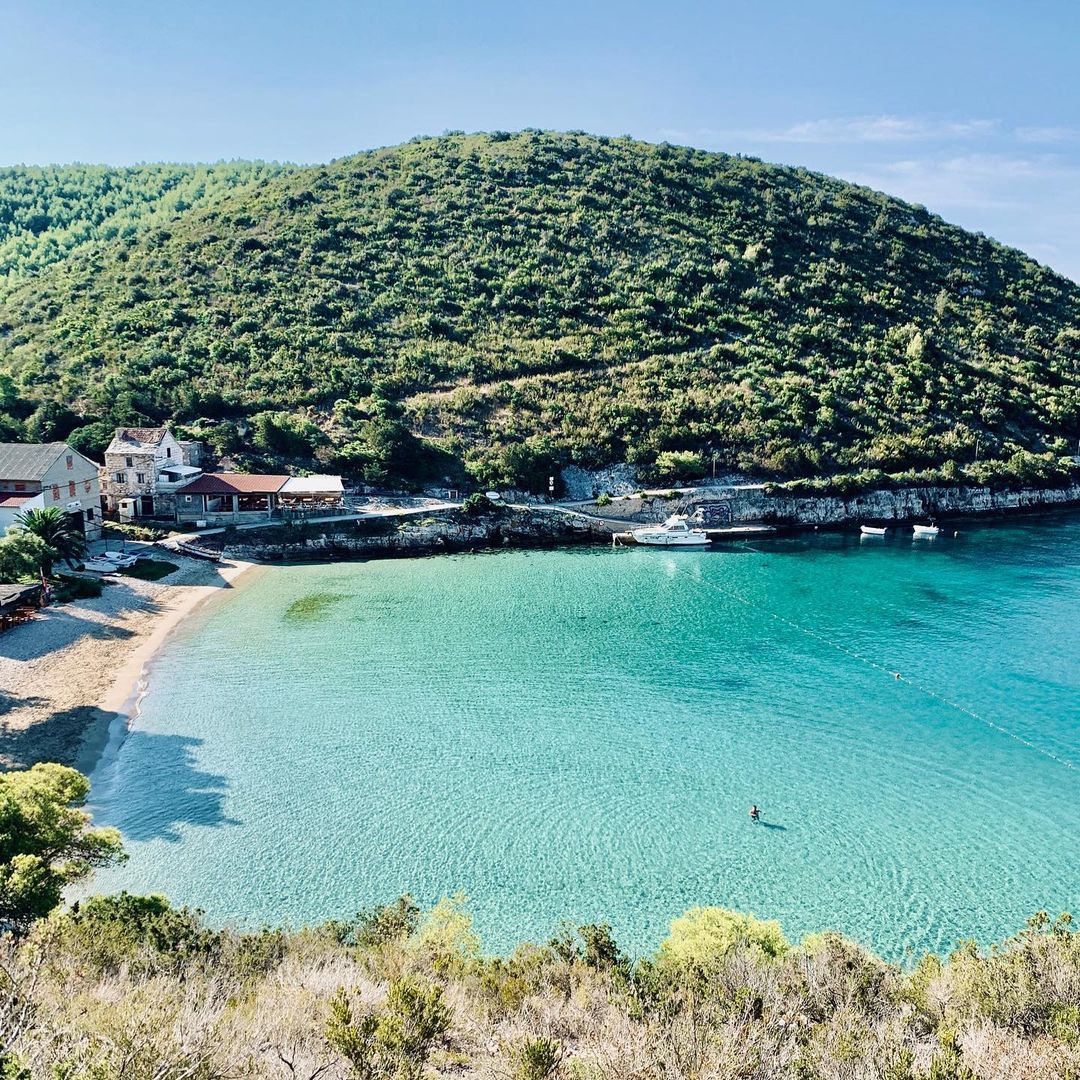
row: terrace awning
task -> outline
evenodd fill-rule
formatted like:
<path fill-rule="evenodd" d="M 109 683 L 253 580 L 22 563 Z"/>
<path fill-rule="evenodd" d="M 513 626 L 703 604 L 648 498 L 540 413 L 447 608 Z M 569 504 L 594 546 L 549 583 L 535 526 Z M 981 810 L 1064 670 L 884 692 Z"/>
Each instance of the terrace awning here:
<path fill-rule="evenodd" d="M 8 614 L 20 608 L 38 604 L 37 603 L 41 588 L 40 584 L 0 584 L 0 614 Z"/>
<path fill-rule="evenodd" d="M 280 495 L 285 496 L 341 496 L 343 492 L 343 482 L 340 476 L 320 475 L 314 475 L 303 477 L 290 477 L 280 489 Z"/>

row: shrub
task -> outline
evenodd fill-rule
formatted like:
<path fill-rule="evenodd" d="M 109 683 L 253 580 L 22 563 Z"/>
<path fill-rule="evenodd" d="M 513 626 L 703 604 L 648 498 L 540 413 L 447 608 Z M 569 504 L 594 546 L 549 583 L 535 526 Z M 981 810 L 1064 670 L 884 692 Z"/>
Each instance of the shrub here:
<path fill-rule="evenodd" d="M 562 1059 L 562 1047 L 558 1042 L 545 1038 L 528 1039 L 517 1051 L 516 1058 L 515 1080 L 548 1080 L 556 1074 Z"/>
<path fill-rule="evenodd" d="M 414 933 L 419 923 L 420 910 L 409 893 L 405 893 L 390 905 L 380 905 L 364 910 L 358 914 L 353 938 L 356 944 L 363 946 L 381 945 L 406 939 Z"/>
<path fill-rule="evenodd" d="M 699 478 L 705 474 L 705 460 L 702 454 L 692 451 L 663 451 L 657 455 L 654 471 L 657 479 L 675 481 Z"/>
<path fill-rule="evenodd" d="M 124 858 L 118 831 L 110 828 L 92 829 L 89 816 L 81 809 L 89 792 L 89 781 L 76 770 L 57 764 L 37 764 L 30 769 L 0 775 L 0 922 L 10 929 L 25 930 L 32 921 L 49 913 L 59 904 L 64 887 L 88 876 L 93 868 L 117 862 Z"/>
<path fill-rule="evenodd" d="M 465 909 L 467 899 L 464 894 L 458 893 L 451 897 L 443 897 L 425 916 L 409 939 L 409 946 L 412 951 L 426 960 L 438 971 L 447 972 L 471 966 L 480 956 L 480 941 L 472 929 L 472 918 Z"/>
<path fill-rule="evenodd" d="M 122 575 L 145 581 L 157 581 L 171 574 L 180 568 L 177 564 L 165 560 L 147 559 L 141 559 L 132 565 L 121 570 Z"/>
<path fill-rule="evenodd" d="M 171 530 L 167 527 L 156 526 L 144 523 L 122 522 L 111 522 L 103 529 L 106 536 L 118 535 L 123 538 L 151 542 L 156 541 L 168 535 Z"/>
<path fill-rule="evenodd" d="M 175 909 L 164 896 L 156 895 L 135 895 L 124 892 L 111 896 L 95 896 L 74 904 L 69 912 L 56 918 L 57 948 L 66 953 L 69 963 L 94 969 L 99 975 L 122 969 L 149 971 L 180 968 L 195 958 L 212 956 L 220 950 L 220 935 L 203 927 L 200 912 L 185 908 Z"/>
<path fill-rule="evenodd" d="M 330 1013 L 326 1027 L 327 1042 L 352 1066 L 353 1075 L 364 1080 L 420 1080 L 434 1044 L 449 1029 L 451 1016 L 443 1000 L 441 987 L 411 979 L 399 979 L 390 984 L 384 1007 L 380 1011 L 358 1015 L 344 989 L 339 989 L 330 1004 Z"/>
<path fill-rule="evenodd" d="M 96 598 L 102 594 L 104 584 L 98 579 L 77 575 L 57 574 L 54 579 L 53 598 L 55 602 L 62 603 L 76 600 Z"/>
<path fill-rule="evenodd" d="M 752 916 L 718 907 L 697 907 L 671 922 L 669 935 L 661 945 L 657 958 L 660 969 L 693 969 L 713 967 L 734 949 L 744 947 L 765 958 L 774 959 L 784 955 L 790 947 L 777 921 L 761 921 Z"/>
<path fill-rule="evenodd" d="M 474 493 L 466 498 L 463 503 L 461 509 L 463 514 L 470 516 L 479 516 L 494 512 L 497 508 L 495 504 L 485 495 L 481 493 Z"/>

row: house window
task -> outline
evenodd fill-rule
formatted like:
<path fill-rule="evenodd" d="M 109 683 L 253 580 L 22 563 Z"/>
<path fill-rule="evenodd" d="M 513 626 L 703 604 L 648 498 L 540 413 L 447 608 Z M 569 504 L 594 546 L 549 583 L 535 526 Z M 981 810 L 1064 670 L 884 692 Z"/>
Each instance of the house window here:
<path fill-rule="evenodd" d="M 170 447 L 166 447 L 166 456 L 167 458 L 171 458 L 171 449 Z"/>
<path fill-rule="evenodd" d="M 118 472 L 114 474 L 114 481 L 119 484 L 123 484 L 126 483 L 126 472 Z"/>
<path fill-rule="evenodd" d="M 69 481 L 68 486 L 68 493 L 69 497 L 74 497 L 76 494 L 76 485 L 74 481 Z"/>
<path fill-rule="evenodd" d="M 136 483 L 141 484 L 145 483 L 145 474 L 137 471 L 136 476 Z"/>
<path fill-rule="evenodd" d="M 19 482 L 15 482 L 14 486 L 14 490 L 17 492 L 25 491 L 26 487 L 25 483 Z"/>
<path fill-rule="evenodd" d="M 92 491 L 92 482 L 88 480 L 84 482 L 84 492 L 88 494 Z"/>
<path fill-rule="evenodd" d="M 133 466 L 133 459 L 130 455 L 125 458 L 125 465 L 129 468 Z"/>
<path fill-rule="evenodd" d="M 95 513 L 93 508 L 87 508 L 85 512 L 85 516 L 87 521 L 94 521 L 94 514 Z"/>
<path fill-rule="evenodd" d="M 53 484 L 51 487 L 52 497 L 54 501 L 59 501 L 60 497 L 60 491 L 59 484 Z"/>
<path fill-rule="evenodd" d="M 73 468 L 73 455 L 66 455 L 66 466 L 69 471 Z"/>

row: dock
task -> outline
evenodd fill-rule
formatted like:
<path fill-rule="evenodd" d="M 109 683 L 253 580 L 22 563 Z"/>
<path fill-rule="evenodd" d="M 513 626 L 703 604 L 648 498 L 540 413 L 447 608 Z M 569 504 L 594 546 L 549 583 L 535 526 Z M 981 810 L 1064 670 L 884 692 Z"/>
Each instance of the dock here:
<path fill-rule="evenodd" d="M 737 526 L 726 526 L 714 528 L 705 528 L 704 530 L 711 541 L 749 539 L 770 537 L 777 534 L 777 529 L 773 526 L 761 524 L 753 524 Z"/>
<path fill-rule="evenodd" d="M 703 528 L 710 542 L 747 540 L 768 538 L 776 535 L 778 531 L 776 527 L 762 524 L 752 524 L 737 526 L 727 526 L 711 528 Z M 636 543 L 632 531 L 613 531 L 612 536 L 613 545 L 631 545 Z M 639 523 L 636 527 L 642 527 Z"/>

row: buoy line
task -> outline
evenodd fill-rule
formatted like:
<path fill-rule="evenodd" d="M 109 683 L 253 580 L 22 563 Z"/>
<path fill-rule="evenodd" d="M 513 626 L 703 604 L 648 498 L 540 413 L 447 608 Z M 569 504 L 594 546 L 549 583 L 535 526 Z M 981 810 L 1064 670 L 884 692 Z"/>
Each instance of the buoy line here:
<path fill-rule="evenodd" d="M 1071 770 L 1076 770 L 1077 766 L 1070 761 L 963 705 L 953 701 L 941 693 L 845 645 L 746 598 L 733 589 L 719 586 L 714 583 L 687 575 L 672 561 L 673 569 L 697 584 L 712 589 L 721 595 L 728 596 L 746 607 L 785 625 L 799 633 L 816 640 L 843 654 L 904 684 L 930 698 L 979 722 L 1025 747 Z M 756 553 L 765 554 L 758 549 L 752 548 Z"/>

